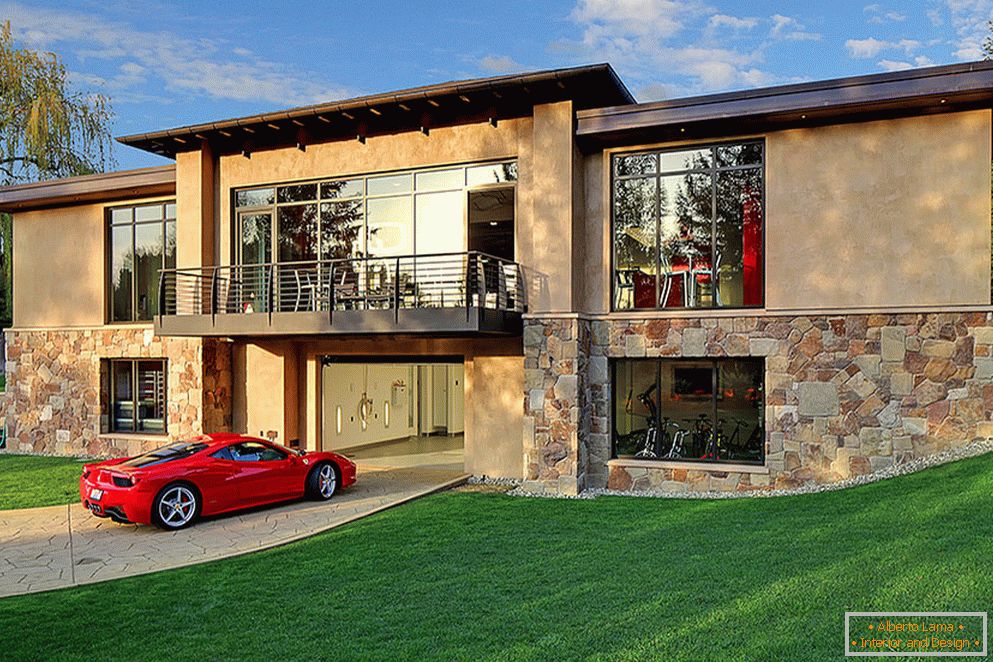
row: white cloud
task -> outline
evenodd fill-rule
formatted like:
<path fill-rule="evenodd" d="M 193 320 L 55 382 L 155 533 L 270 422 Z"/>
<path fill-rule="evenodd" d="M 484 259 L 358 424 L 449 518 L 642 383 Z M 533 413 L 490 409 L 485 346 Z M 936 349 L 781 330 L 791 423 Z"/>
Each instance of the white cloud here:
<path fill-rule="evenodd" d="M 902 22 L 907 19 L 907 15 L 898 11 L 888 10 L 879 4 L 871 4 L 863 7 L 863 12 L 869 16 L 868 22 L 875 24 L 883 24 L 889 22 Z"/>
<path fill-rule="evenodd" d="M 578 0 L 570 18 L 581 28 L 577 39 L 556 41 L 550 47 L 553 51 L 581 61 L 609 61 L 619 68 L 644 98 L 659 98 L 733 88 L 772 84 L 784 80 L 764 67 L 765 52 L 774 42 L 817 40 L 821 35 L 810 32 L 795 18 L 778 15 L 768 18 L 744 17 L 715 12 L 697 0 Z M 755 29 L 762 25 L 769 33 L 760 33 Z"/>
<path fill-rule="evenodd" d="M 846 41 L 845 45 L 852 57 L 861 58 L 870 58 L 875 56 L 883 50 L 889 47 L 889 42 L 884 41 L 873 38 L 865 39 L 850 39 Z"/>
<path fill-rule="evenodd" d="M 509 56 L 503 56 L 489 55 L 480 59 L 478 63 L 479 68 L 487 72 L 498 74 L 509 73 L 523 70 L 525 68 Z"/>
<path fill-rule="evenodd" d="M 757 18 L 749 17 L 737 17 L 724 14 L 715 14 L 708 19 L 708 26 L 713 29 L 726 28 L 737 31 L 745 31 L 753 29 L 758 25 L 759 21 Z"/>
<path fill-rule="evenodd" d="M 887 41 L 869 37 L 865 39 L 850 39 L 845 42 L 845 45 L 852 57 L 861 59 L 874 57 L 884 50 L 903 50 L 908 56 L 921 46 L 920 41 L 909 39 L 902 39 L 898 41 Z"/>
<path fill-rule="evenodd" d="M 885 59 L 878 62 L 878 66 L 885 71 L 889 72 L 906 70 L 921 67 L 933 66 L 934 62 L 929 58 L 925 56 L 918 56 L 909 61 Z"/>
<path fill-rule="evenodd" d="M 945 6 L 950 24 L 955 32 L 955 39 L 952 43 L 952 54 L 960 60 L 966 61 L 983 59 L 984 53 L 982 47 L 984 40 L 989 34 L 988 23 L 993 17 L 993 0 L 945 0 Z"/>
<path fill-rule="evenodd" d="M 137 30 L 125 23 L 105 20 L 90 14 L 12 4 L 8 11 L 16 40 L 27 46 L 42 49 L 69 49 L 83 62 L 90 60 L 122 60 L 116 75 L 110 78 L 95 76 L 86 72 L 73 72 L 75 79 L 96 84 L 99 79 L 117 101 L 143 97 L 143 90 L 134 89 L 146 84 L 170 91 L 242 101 L 264 101 L 282 105 L 313 103 L 349 95 L 345 88 L 322 82 L 316 77 L 256 56 L 244 48 L 229 49 L 224 43 L 207 39 L 193 39 L 162 31 L 154 32 Z"/>
<path fill-rule="evenodd" d="M 771 18 L 772 23 L 772 27 L 770 31 L 770 36 L 775 39 L 782 39 L 794 41 L 818 41 L 823 37 L 818 33 L 808 32 L 803 24 L 802 24 L 795 18 L 778 14 L 774 14 Z"/>

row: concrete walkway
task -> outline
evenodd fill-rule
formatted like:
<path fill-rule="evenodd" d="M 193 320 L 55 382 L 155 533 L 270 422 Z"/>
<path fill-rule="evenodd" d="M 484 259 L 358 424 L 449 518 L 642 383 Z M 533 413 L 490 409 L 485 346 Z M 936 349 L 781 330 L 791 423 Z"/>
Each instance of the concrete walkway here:
<path fill-rule="evenodd" d="M 413 499 L 466 481 L 468 476 L 460 472 L 423 468 L 380 468 L 360 465 L 357 483 L 327 502 L 303 501 L 204 520 L 185 530 L 170 532 L 147 526 L 122 525 L 94 517 L 79 504 L 19 510 L 0 511 L 0 597 L 86 584 L 205 562 L 255 551 L 301 539 Z"/>

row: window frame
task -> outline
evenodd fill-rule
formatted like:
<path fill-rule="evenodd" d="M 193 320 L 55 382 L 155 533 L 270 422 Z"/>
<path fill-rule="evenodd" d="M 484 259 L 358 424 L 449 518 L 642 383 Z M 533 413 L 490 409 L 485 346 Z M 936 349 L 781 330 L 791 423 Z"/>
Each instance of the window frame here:
<path fill-rule="evenodd" d="M 104 235 L 105 271 L 104 281 L 105 303 L 105 320 L 107 325 L 126 325 L 152 323 L 159 311 L 152 311 L 148 319 L 138 318 L 138 272 L 134 259 L 138 226 L 160 225 L 162 233 L 162 262 L 159 273 L 166 268 L 166 251 L 168 239 L 168 229 L 170 222 L 176 230 L 176 249 L 178 257 L 178 214 L 175 210 L 170 217 L 167 209 L 171 206 L 176 209 L 176 199 L 162 199 L 122 205 L 108 206 L 104 208 Z M 130 281 L 130 314 L 127 319 L 114 319 L 114 289 L 112 281 L 114 275 L 113 256 L 113 230 L 119 227 L 129 227 L 131 231 L 130 254 L 132 258 Z M 161 207 L 162 216 L 160 220 L 152 221 L 136 221 L 136 209 L 146 207 Z M 129 210 L 131 218 L 128 222 L 114 223 L 113 219 L 114 211 Z M 156 305 L 160 306 L 161 302 L 157 300 Z M 159 285 L 155 284 L 157 293 Z"/>
<path fill-rule="evenodd" d="M 168 436 L 169 413 L 168 408 L 168 359 L 162 358 L 109 358 L 104 360 L 106 365 L 107 383 L 107 400 L 105 404 L 110 410 L 106 412 L 107 418 L 107 424 L 106 429 L 108 434 L 132 434 L 162 437 Z M 158 363 L 161 367 L 163 386 L 163 404 L 162 431 L 139 429 L 140 415 L 138 380 L 139 368 L 140 363 Z M 132 429 L 128 430 L 118 429 L 115 413 L 117 403 L 116 388 L 115 367 L 122 364 L 130 366 L 130 384 L 132 396 Z"/>
<path fill-rule="evenodd" d="M 766 211 L 767 193 L 767 144 L 764 135 L 729 140 L 640 147 L 632 150 L 609 150 L 605 152 L 608 180 L 606 194 L 609 218 L 609 231 L 607 235 L 610 255 L 609 274 L 609 311 L 626 313 L 671 311 L 676 312 L 716 310 L 749 310 L 764 309 L 766 304 L 766 274 L 767 244 L 766 239 L 767 217 Z M 646 175 L 615 175 L 615 163 L 621 158 L 641 155 L 657 155 L 659 166 L 652 176 L 658 182 L 664 177 L 688 173 L 711 175 L 711 261 L 713 265 L 717 239 L 717 188 L 714 184 L 717 172 L 730 172 L 740 170 L 759 170 L 761 177 L 762 220 L 761 234 L 762 260 L 761 303 L 752 305 L 718 306 L 713 303 L 708 306 L 678 306 L 666 307 L 659 304 L 660 288 L 659 278 L 656 273 L 656 303 L 655 307 L 635 308 L 618 308 L 617 303 L 617 280 L 616 275 L 617 253 L 615 238 L 616 220 L 615 195 L 615 185 L 617 181 L 644 179 Z M 660 155 L 693 150 L 710 150 L 712 157 L 712 167 L 705 169 L 662 170 Z M 758 143 L 761 148 L 761 156 L 758 164 L 742 165 L 717 168 L 716 152 L 717 148 Z M 656 217 L 655 247 L 655 259 L 657 264 L 661 250 L 659 234 L 660 223 Z M 659 207 L 659 186 L 656 190 L 655 209 Z M 711 283 L 717 283 L 712 270 Z"/>
<path fill-rule="evenodd" d="M 765 406 L 766 398 L 764 383 L 766 371 L 766 363 L 763 357 L 742 356 L 734 357 L 690 357 L 673 356 L 669 357 L 616 357 L 609 360 L 610 393 L 609 397 L 610 427 L 610 459 L 623 461 L 632 460 L 654 464 L 662 468 L 668 465 L 690 464 L 702 466 L 717 465 L 766 466 L 768 457 L 767 450 L 767 433 Z M 673 385 L 662 382 L 662 367 L 664 363 L 679 364 L 708 364 L 711 371 L 711 417 L 710 421 L 712 429 L 716 429 L 719 409 L 719 375 L 721 363 L 748 362 L 756 364 L 759 368 L 762 386 L 762 398 L 758 408 L 759 421 L 762 431 L 762 440 L 760 445 L 761 459 L 756 461 L 738 459 L 670 458 L 634 458 L 627 456 L 619 456 L 617 452 L 618 433 L 616 416 L 617 366 L 620 361 L 648 363 L 654 364 L 656 389 L 660 393 Z M 657 407 L 656 424 L 661 430 L 662 407 Z"/>
<path fill-rule="evenodd" d="M 270 239 L 272 263 L 283 264 L 278 260 L 279 212 L 280 207 L 314 204 L 317 208 L 317 261 L 327 261 L 333 258 L 324 258 L 322 204 L 330 202 L 360 202 L 362 225 L 358 240 L 360 256 L 368 257 L 368 202 L 374 200 L 408 196 L 411 200 L 412 240 L 412 255 L 431 253 L 420 253 L 416 240 L 417 200 L 420 195 L 447 192 L 463 192 L 463 208 L 462 219 L 464 236 L 463 253 L 466 249 L 468 237 L 468 192 L 499 187 L 514 188 L 515 223 L 517 218 L 518 200 L 516 189 L 520 179 L 520 159 L 516 156 L 505 158 L 455 163 L 419 168 L 408 168 L 267 183 L 235 187 L 230 190 L 231 219 L 229 256 L 232 265 L 241 265 L 242 228 L 241 216 L 246 213 L 270 213 L 272 226 Z M 462 186 L 417 189 L 417 175 L 448 170 L 462 170 Z M 469 171 L 476 167 L 513 165 L 515 180 L 469 184 Z M 409 191 L 370 194 L 368 184 L 370 180 L 408 174 L 412 183 Z M 279 202 L 278 188 L 301 185 L 317 184 L 317 195 L 312 201 Z M 328 182 L 361 180 L 361 193 L 341 197 L 324 197 L 322 185 Z M 238 206 L 237 197 L 240 192 L 273 188 L 273 200 L 272 204 Z"/>

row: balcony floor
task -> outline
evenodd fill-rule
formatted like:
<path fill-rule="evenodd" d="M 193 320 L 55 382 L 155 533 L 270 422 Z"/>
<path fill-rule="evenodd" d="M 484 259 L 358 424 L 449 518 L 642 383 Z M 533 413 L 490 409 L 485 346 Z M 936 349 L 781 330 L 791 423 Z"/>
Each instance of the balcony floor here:
<path fill-rule="evenodd" d="M 519 312 L 470 307 L 466 308 L 437 308 L 366 310 L 350 310 L 311 312 L 280 312 L 268 313 L 165 315 L 155 317 L 155 334 L 164 336 L 219 337 L 313 335 L 417 334 L 422 335 L 521 335 L 523 318 Z"/>

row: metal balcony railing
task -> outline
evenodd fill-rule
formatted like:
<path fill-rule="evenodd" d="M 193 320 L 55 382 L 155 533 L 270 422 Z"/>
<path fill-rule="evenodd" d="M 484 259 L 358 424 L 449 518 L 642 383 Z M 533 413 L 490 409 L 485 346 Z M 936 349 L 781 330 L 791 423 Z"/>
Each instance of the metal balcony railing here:
<path fill-rule="evenodd" d="M 524 279 L 520 264 L 478 252 L 399 256 L 168 269 L 161 271 L 159 287 L 160 316 L 227 315 L 262 313 L 326 313 L 332 325 L 335 311 L 391 310 L 398 314 L 404 310 L 465 308 L 467 319 L 472 308 L 522 313 L 526 310 Z"/>

